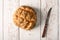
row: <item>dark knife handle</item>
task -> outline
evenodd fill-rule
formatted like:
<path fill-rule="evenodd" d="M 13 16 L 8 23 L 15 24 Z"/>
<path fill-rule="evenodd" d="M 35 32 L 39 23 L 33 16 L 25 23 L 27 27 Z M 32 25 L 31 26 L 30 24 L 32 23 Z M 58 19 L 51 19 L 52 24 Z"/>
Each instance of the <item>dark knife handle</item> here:
<path fill-rule="evenodd" d="M 47 32 L 47 26 L 49 25 L 45 25 L 44 28 L 42 37 L 46 37 L 45 36 Z"/>

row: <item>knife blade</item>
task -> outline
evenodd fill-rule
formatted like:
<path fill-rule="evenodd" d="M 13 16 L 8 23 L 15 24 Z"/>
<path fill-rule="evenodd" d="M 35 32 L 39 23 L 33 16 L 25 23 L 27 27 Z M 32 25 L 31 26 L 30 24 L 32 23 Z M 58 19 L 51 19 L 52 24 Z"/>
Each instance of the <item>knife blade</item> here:
<path fill-rule="evenodd" d="M 45 24 L 43 32 L 42 37 L 45 37 L 47 30 L 49 19 L 52 8 L 50 8 L 48 12 Z"/>

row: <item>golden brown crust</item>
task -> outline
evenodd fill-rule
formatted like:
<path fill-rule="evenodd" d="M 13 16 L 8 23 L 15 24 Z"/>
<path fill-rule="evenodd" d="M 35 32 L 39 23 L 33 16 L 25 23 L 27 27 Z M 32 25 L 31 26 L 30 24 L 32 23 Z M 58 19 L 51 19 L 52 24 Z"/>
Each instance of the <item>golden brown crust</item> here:
<path fill-rule="evenodd" d="M 21 6 L 21 7 L 17 9 L 13 16 L 13 20 L 14 22 L 17 26 L 27 30 L 32 29 L 36 23 L 36 18 L 37 20 L 36 12 L 33 10 L 34 9 L 28 6 Z"/>

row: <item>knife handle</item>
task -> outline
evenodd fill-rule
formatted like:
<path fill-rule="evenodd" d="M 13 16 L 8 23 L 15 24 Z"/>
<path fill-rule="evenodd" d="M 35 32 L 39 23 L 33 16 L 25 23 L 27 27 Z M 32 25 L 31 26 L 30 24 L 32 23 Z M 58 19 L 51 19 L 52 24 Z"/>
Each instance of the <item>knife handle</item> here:
<path fill-rule="evenodd" d="M 45 36 L 47 32 L 47 25 L 48 27 L 47 23 L 44 27 L 44 28 L 43 32 L 42 37 L 46 37 Z"/>

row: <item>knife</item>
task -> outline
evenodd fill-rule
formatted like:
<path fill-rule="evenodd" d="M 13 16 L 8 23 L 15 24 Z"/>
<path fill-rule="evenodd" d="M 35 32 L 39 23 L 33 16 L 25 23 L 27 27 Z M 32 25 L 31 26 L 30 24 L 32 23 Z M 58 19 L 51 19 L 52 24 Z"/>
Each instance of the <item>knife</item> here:
<path fill-rule="evenodd" d="M 45 37 L 47 31 L 48 23 L 50 15 L 52 8 L 50 8 L 48 12 L 45 24 L 43 32 L 42 37 Z"/>

